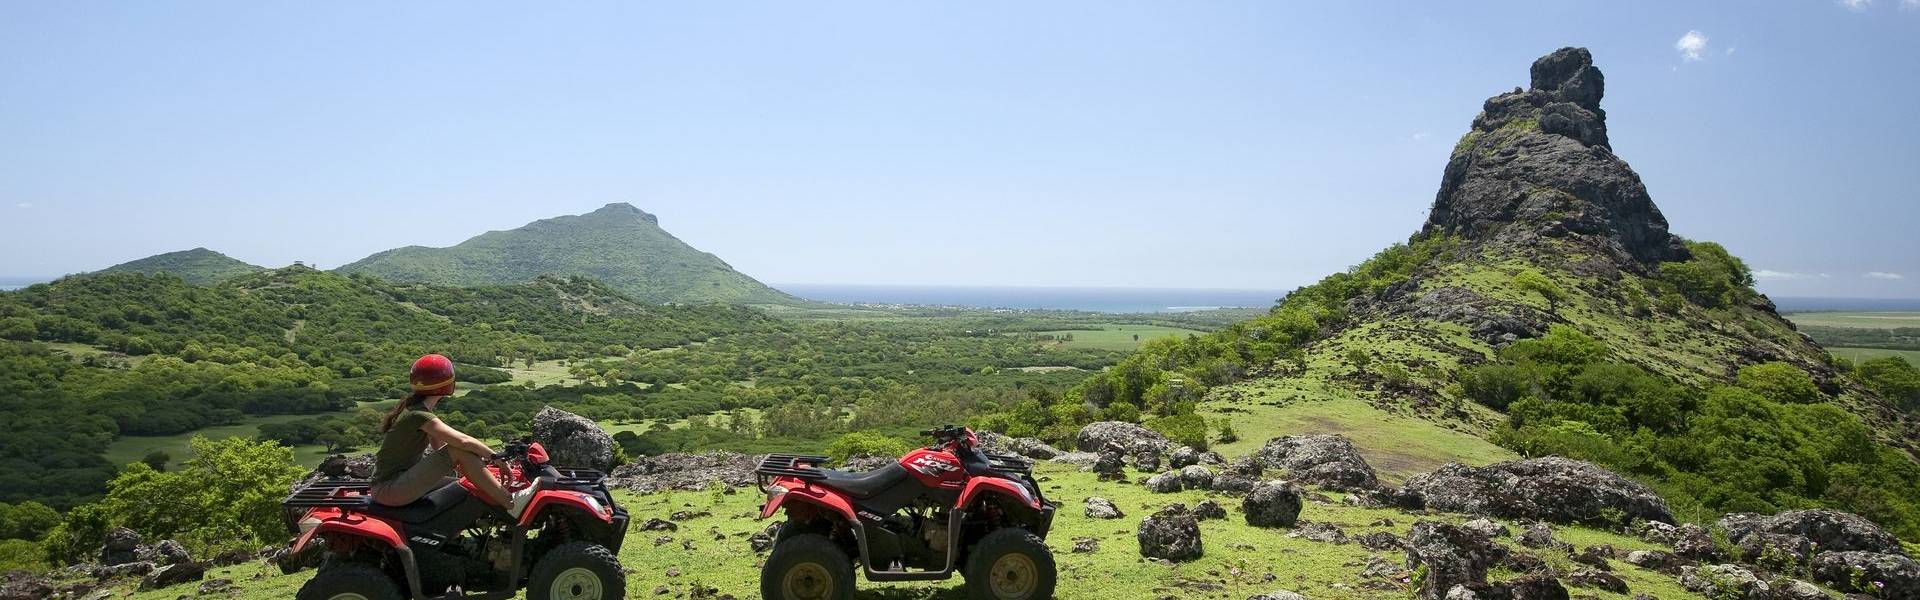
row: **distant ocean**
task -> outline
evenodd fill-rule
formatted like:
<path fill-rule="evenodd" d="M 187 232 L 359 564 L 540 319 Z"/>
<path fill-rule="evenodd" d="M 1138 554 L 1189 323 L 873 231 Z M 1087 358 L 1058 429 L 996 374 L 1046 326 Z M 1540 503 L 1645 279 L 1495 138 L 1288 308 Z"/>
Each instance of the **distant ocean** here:
<path fill-rule="evenodd" d="M 1920 299 L 1837 298 L 1779 296 L 1771 298 L 1780 312 L 1835 311 L 1913 311 L 1920 310 Z"/>
<path fill-rule="evenodd" d="M 1071 310 L 1118 313 L 1180 312 L 1221 308 L 1250 307 L 1269 307 L 1287 292 L 1275 290 L 1180 289 L 1150 288 L 912 286 L 798 284 L 774 285 L 775 288 L 806 299 L 842 304 L 892 304 L 994 308 Z"/>

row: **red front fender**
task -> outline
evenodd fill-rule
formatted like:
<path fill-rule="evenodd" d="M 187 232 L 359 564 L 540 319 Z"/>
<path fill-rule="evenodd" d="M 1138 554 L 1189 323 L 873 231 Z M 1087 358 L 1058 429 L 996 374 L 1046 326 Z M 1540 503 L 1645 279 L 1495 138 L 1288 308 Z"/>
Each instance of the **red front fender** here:
<path fill-rule="evenodd" d="M 1023 505 L 1036 510 L 1041 508 L 1040 501 L 1021 484 L 1003 479 L 991 477 L 975 477 L 969 480 L 954 508 L 963 509 L 970 506 L 985 494 L 1001 494 Z"/>
<path fill-rule="evenodd" d="M 614 507 L 600 505 L 597 500 L 587 493 L 561 490 L 548 490 L 537 492 L 521 515 L 519 525 L 523 527 L 532 525 L 546 509 L 563 506 L 574 507 L 605 522 L 611 522 Z"/>
<path fill-rule="evenodd" d="M 788 491 L 771 495 L 763 508 L 760 518 L 765 519 L 782 509 L 790 502 L 811 504 L 840 516 L 853 523 L 857 519 L 854 509 L 846 499 L 838 495 L 807 484 L 790 484 L 776 483 L 773 487 Z"/>
<path fill-rule="evenodd" d="M 301 534 L 291 549 L 291 553 L 298 553 L 317 535 L 336 535 L 355 536 L 377 541 L 391 547 L 397 548 L 406 546 L 398 526 L 388 521 L 355 513 L 344 513 L 334 508 L 321 508 L 310 512 L 304 519 L 317 519 L 320 523 Z"/>

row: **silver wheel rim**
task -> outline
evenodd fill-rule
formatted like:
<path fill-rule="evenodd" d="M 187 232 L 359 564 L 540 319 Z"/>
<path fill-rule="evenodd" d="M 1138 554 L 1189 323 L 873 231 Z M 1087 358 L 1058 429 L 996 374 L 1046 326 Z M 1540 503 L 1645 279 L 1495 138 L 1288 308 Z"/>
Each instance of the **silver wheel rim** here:
<path fill-rule="evenodd" d="M 563 571 L 554 579 L 549 591 L 549 596 L 554 599 L 577 600 L 601 600 L 603 591 L 599 575 L 584 567 L 573 567 Z"/>
<path fill-rule="evenodd" d="M 1030 557 L 1019 553 L 1009 553 L 999 558 L 991 567 L 989 587 L 996 598 L 1011 599 L 1023 599 L 1032 595 L 1038 583 L 1038 567 Z"/>
<path fill-rule="evenodd" d="M 824 565 L 814 562 L 803 562 L 795 565 L 788 570 L 783 578 L 782 585 L 783 594 L 787 600 L 824 600 L 830 596 L 834 583 L 833 576 Z"/>

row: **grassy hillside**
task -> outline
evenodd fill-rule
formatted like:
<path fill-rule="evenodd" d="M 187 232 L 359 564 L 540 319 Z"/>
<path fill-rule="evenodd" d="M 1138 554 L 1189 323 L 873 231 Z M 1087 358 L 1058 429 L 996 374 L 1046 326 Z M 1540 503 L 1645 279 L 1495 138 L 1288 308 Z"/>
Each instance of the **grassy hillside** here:
<path fill-rule="evenodd" d="M 371 274 L 388 280 L 467 286 L 522 283 L 543 275 L 580 275 L 595 278 L 642 302 L 716 302 L 758 304 L 806 304 L 738 272 L 714 255 L 692 248 L 660 227 L 656 217 L 630 205 L 618 202 L 586 214 L 541 220 L 513 230 L 488 232 L 446 249 L 411 246 L 381 252 L 339 268 L 338 272 Z"/>
<path fill-rule="evenodd" d="M 1097 482 L 1092 474 L 1061 465 L 1041 464 L 1037 470 L 1049 497 L 1063 505 L 1048 540 L 1060 568 L 1059 598 L 1095 600 L 1133 600 L 1143 598 L 1243 598 L 1285 588 L 1318 600 L 1355 600 L 1408 597 L 1409 585 L 1400 579 L 1363 577 L 1360 573 L 1372 557 L 1397 565 L 1405 558 L 1400 552 L 1373 552 L 1353 543 L 1324 543 L 1288 535 L 1292 530 L 1251 528 L 1244 523 L 1237 498 L 1196 491 L 1152 495 L 1136 484 Z M 731 495 L 715 490 L 637 495 L 619 491 L 616 495 L 637 522 L 682 511 L 712 513 L 681 521 L 677 532 L 631 530 L 619 557 L 628 571 L 627 597 L 758 597 L 759 566 L 766 554 L 751 552 L 746 538 L 770 524 L 755 518 L 763 496 L 750 488 Z M 1142 517 L 1173 501 L 1191 506 L 1211 496 L 1228 508 L 1228 519 L 1200 522 L 1207 555 L 1197 561 L 1175 565 L 1141 559 L 1133 533 Z M 1301 514 L 1302 520 L 1334 524 L 1351 537 L 1378 531 L 1404 535 L 1413 522 L 1423 519 L 1460 523 L 1470 518 L 1462 515 L 1412 515 L 1399 510 L 1347 507 L 1338 492 L 1325 492 L 1325 502 L 1309 502 Z M 269 565 L 248 564 L 214 570 L 209 576 L 233 580 L 242 600 L 290 597 L 313 571 L 282 576 Z M 1606 600 L 1626 600 L 1634 592 L 1661 598 L 1690 597 L 1672 577 L 1615 560 L 1613 569 L 1631 587 L 1629 595 L 1588 588 L 1573 589 Z M 958 600 L 965 597 L 960 578 L 948 581 L 904 584 L 861 583 L 858 599 Z M 1607 543 L 1620 553 L 1660 546 L 1619 534 L 1577 527 L 1559 527 L 1555 536 L 1580 547 Z M 1102 520 L 1085 518 L 1081 507 L 1088 496 L 1108 497 L 1127 514 L 1122 519 Z M 1538 555 L 1563 573 L 1577 566 L 1566 554 L 1515 549 Z M 172 600 L 185 587 L 133 593 L 132 600 Z M 1098 548 L 1090 552 L 1072 552 L 1077 540 L 1093 540 Z M 1516 575 L 1496 569 L 1491 578 L 1498 580 Z M 116 592 L 132 591 L 122 584 Z"/>
<path fill-rule="evenodd" d="M 205 248 L 194 249 L 161 254 L 104 268 L 100 273 L 132 273 L 153 274 L 168 273 L 178 276 L 189 283 L 202 285 L 214 283 L 262 271 L 263 267 L 252 265 Z"/>

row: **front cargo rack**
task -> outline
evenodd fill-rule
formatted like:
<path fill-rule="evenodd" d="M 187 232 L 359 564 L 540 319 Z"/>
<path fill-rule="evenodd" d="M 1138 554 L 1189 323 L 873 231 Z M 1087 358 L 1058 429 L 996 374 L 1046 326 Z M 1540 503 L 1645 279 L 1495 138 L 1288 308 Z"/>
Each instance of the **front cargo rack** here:
<path fill-rule="evenodd" d="M 1017 473 L 1030 474 L 1034 463 L 1024 456 L 983 453 L 991 467 L 997 470 Z"/>

